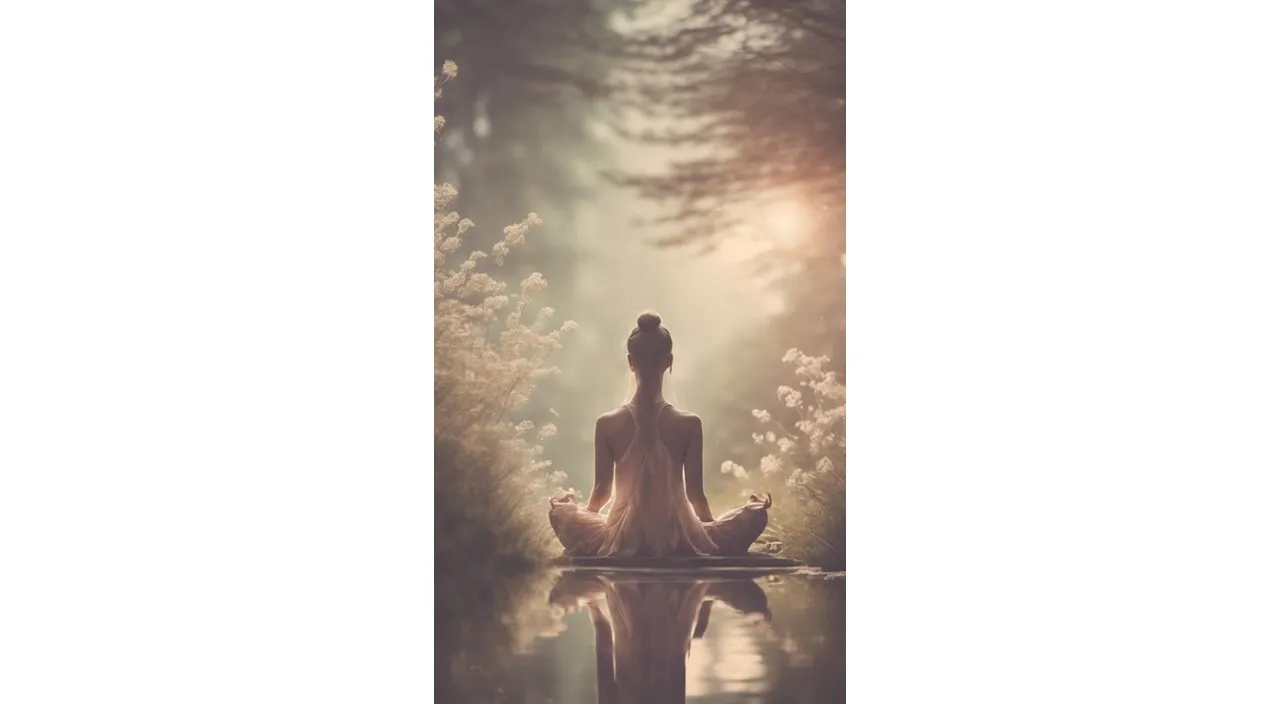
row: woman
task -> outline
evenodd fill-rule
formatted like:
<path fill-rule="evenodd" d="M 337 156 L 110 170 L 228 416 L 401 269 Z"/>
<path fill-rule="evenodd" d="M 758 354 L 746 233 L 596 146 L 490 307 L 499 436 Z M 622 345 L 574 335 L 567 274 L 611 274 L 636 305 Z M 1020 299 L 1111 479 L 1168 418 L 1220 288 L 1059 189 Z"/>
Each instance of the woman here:
<path fill-rule="evenodd" d="M 625 405 L 598 418 L 595 431 L 595 486 L 585 507 L 577 506 L 568 495 L 551 500 L 550 523 L 568 555 L 653 557 L 744 554 L 766 526 L 771 497 L 760 499 L 753 494 L 747 504 L 714 518 L 703 488 L 703 437 L 700 417 L 674 408 L 662 398 L 663 376 L 673 365 L 672 338 L 656 313 L 642 314 L 627 341 L 628 363 L 637 384 L 633 398 Z M 612 497 L 613 505 L 607 516 L 600 512 Z"/>

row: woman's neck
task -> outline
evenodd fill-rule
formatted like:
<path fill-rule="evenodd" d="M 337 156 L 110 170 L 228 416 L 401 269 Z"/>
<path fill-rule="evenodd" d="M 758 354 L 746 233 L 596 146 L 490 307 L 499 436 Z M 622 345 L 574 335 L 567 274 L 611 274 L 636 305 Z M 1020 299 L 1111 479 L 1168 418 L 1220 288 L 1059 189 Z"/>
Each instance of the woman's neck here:
<path fill-rule="evenodd" d="M 664 402 L 662 391 L 662 384 L 660 379 L 656 381 L 648 380 L 641 376 L 637 376 L 637 386 L 632 401 L 637 404 L 653 404 Z"/>

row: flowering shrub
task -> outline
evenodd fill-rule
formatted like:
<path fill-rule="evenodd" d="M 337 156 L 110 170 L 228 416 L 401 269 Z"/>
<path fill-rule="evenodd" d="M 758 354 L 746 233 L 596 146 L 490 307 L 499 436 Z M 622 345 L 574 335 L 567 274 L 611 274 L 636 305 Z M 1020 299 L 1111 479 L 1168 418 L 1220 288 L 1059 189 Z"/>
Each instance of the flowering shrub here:
<path fill-rule="evenodd" d="M 775 414 L 767 410 L 753 410 L 752 414 L 763 428 L 753 435 L 753 441 L 765 451 L 755 475 L 737 462 L 725 461 L 720 470 L 739 479 L 750 479 L 779 495 L 770 514 L 770 526 L 765 535 L 770 550 L 782 549 L 813 564 L 833 569 L 843 569 L 845 546 L 845 385 L 836 373 L 824 368 L 830 361 L 826 356 L 810 357 L 793 348 L 782 360 L 795 366 L 800 388 L 783 385 L 776 390 L 782 408 Z"/>
<path fill-rule="evenodd" d="M 530 229 L 541 223 L 535 213 L 504 229 L 504 237 L 487 252 L 478 250 L 464 256 L 458 254 L 473 223 L 448 209 L 458 192 L 448 184 L 436 184 L 434 197 L 435 473 L 437 566 L 493 559 L 533 563 L 547 551 L 552 537 L 540 496 L 550 496 L 564 473 L 550 472 L 539 442 L 557 432 L 550 423 L 536 430 L 530 421 L 515 422 L 510 414 L 527 402 L 538 381 L 558 371 L 546 362 L 575 323 L 550 326 L 554 311 L 547 307 L 534 311 L 533 299 L 548 283 L 539 273 L 531 274 L 514 293 L 495 275 L 511 251 L 521 245 Z M 445 82 L 458 75 L 454 62 L 446 62 L 436 82 L 437 99 Z M 444 118 L 436 116 L 434 124 L 437 135 L 444 125 Z"/>

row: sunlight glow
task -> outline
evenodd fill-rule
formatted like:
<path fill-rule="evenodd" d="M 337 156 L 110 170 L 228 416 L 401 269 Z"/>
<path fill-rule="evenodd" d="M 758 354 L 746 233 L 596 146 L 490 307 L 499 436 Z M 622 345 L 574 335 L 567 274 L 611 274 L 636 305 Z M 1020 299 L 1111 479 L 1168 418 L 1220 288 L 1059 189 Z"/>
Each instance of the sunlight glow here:
<path fill-rule="evenodd" d="M 810 220 L 808 211 L 799 201 L 792 199 L 782 199 L 757 206 L 757 211 L 743 216 L 744 224 L 719 244 L 719 250 L 730 260 L 737 263 L 746 262 L 778 249 L 793 249 L 801 245 L 808 231 Z"/>
<path fill-rule="evenodd" d="M 765 206 L 761 226 L 767 239 L 777 244 L 789 247 L 798 245 L 806 233 L 808 222 L 808 212 L 801 203 L 792 199 L 786 199 Z"/>

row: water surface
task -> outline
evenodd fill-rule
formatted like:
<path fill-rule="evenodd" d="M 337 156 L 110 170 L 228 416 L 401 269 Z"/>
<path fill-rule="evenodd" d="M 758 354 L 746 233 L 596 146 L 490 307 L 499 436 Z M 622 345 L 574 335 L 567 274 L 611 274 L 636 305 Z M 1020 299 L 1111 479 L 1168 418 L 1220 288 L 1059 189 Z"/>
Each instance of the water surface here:
<path fill-rule="evenodd" d="M 449 694 L 449 701 L 582 704 L 780 702 L 802 704 L 844 701 L 844 580 L 842 576 L 797 574 L 669 575 L 649 572 L 604 573 L 569 570 L 540 573 L 520 579 L 517 586 L 495 579 L 494 588 L 520 596 L 496 600 L 473 587 L 470 599 L 501 606 L 497 611 L 443 614 L 461 643 L 438 643 L 448 657 L 446 674 L 437 659 L 437 695 Z"/>

